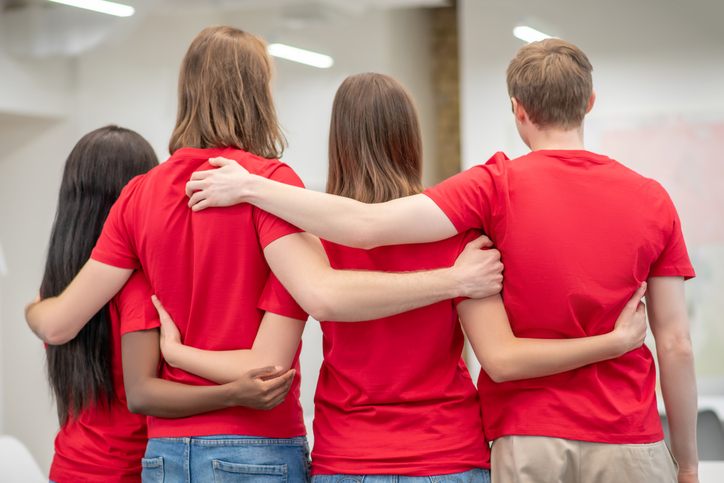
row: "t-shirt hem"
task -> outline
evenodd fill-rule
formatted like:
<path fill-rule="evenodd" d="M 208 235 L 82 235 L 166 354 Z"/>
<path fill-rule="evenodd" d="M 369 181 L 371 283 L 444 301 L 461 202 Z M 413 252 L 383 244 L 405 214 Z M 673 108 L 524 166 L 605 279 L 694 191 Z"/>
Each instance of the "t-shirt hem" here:
<path fill-rule="evenodd" d="M 120 331 L 121 336 L 132 332 L 148 330 L 154 329 L 160 327 L 160 321 L 159 323 L 149 324 L 122 328 Z"/>
<path fill-rule="evenodd" d="M 258 304 L 258 308 L 267 312 L 286 317 L 303 321 L 306 321 L 308 318 L 308 314 L 302 310 L 296 309 L 296 308 L 273 303 L 265 303 L 267 302 Z"/>
<path fill-rule="evenodd" d="M 302 233 L 304 231 L 298 228 L 294 227 L 295 229 L 284 230 L 271 236 L 260 237 L 259 240 L 262 250 L 264 250 L 268 245 L 277 240 L 286 236 L 298 233 Z"/>
<path fill-rule="evenodd" d="M 170 426 L 168 427 L 149 429 L 148 434 L 148 438 L 167 438 L 190 437 L 212 436 L 221 435 L 230 435 L 251 436 L 263 438 L 284 439 L 306 436 L 307 432 L 304 426 L 284 432 L 279 432 L 269 431 L 267 427 L 265 431 L 257 429 L 253 429 L 230 428 L 226 426 L 217 430 L 212 430 L 201 428 L 183 428 L 179 429 Z"/>
<path fill-rule="evenodd" d="M 685 280 L 693 279 L 696 275 L 694 270 L 690 267 L 674 267 L 670 266 L 668 267 L 660 267 L 654 270 L 649 273 L 649 277 L 656 277 L 679 276 L 683 276 Z"/>
<path fill-rule="evenodd" d="M 607 432 L 599 432 L 582 430 L 576 431 L 569 431 L 563 430 L 559 427 L 555 428 L 546 428 L 536 427 L 534 428 L 510 426 L 506 428 L 498 431 L 486 429 L 485 433 L 489 440 L 492 441 L 500 437 L 513 435 L 522 436 L 539 436 L 557 438 L 588 442 L 614 444 L 644 444 L 657 442 L 664 439 L 663 431 L 657 431 L 649 433 L 625 434 L 619 434 Z"/>
<path fill-rule="evenodd" d="M 387 465 L 378 461 L 370 461 L 365 465 L 351 467 L 327 465 L 322 465 L 312 462 L 311 476 L 322 475 L 394 475 L 416 477 L 421 477 L 453 474 L 465 472 L 478 468 L 490 470 L 491 466 L 489 461 L 483 463 L 478 465 L 472 464 L 462 465 L 458 464 L 434 465 L 422 465 L 418 462 L 413 466 Z"/>
<path fill-rule="evenodd" d="M 455 227 L 458 233 L 463 232 L 471 227 L 465 227 L 462 220 L 458 220 L 455 216 L 456 212 L 454 208 L 442 195 L 438 195 L 432 188 L 427 189 L 422 193 L 432 200 L 445 214 Z"/>
<path fill-rule="evenodd" d="M 105 254 L 99 253 L 94 250 L 91 254 L 90 258 L 101 263 L 113 266 L 117 268 L 127 269 L 131 269 L 136 270 L 142 268 L 138 260 L 133 260 L 126 258 L 122 258 L 109 256 Z"/>
<path fill-rule="evenodd" d="M 106 474 L 100 475 L 96 472 L 87 474 L 75 471 L 68 471 L 52 466 L 49 475 L 49 480 L 58 483 L 64 483 L 68 482 L 79 483 L 95 483 L 99 481 L 99 476 L 103 478 L 102 481 L 105 483 L 137 483 L 141 481 L 141 468 L 140 463 L 139 466 L 130 471 L 126 470 L 119 470 L 124 472 L 124 474 Z M 79 465 L 86 463 L 78 461 Z"/>

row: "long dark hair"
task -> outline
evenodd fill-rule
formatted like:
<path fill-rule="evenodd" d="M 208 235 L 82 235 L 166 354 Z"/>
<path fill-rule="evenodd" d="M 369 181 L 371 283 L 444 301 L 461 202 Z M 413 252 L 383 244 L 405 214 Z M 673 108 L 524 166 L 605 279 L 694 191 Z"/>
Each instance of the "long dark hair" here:
<path fill-rule="evenodd" d="M 367 203 L 378 203 L 422 192 L 421 174 L 422 164 L 422 149 L 420 128 L 416 109 L 411 96 L 399 82 L 387 75 L 371 73 L 349 76 L 339 87 L 333 103 L 329 143 L 329 165 L 327 192 Z"/>
<path fill-rule="evenodd" d="M 107 126 L 86 134 L 76 145 L 66 161 L 59 195 L 57 211 L 51 237 L 41 291 L 42 298 L 58 296 L 74 278 L 89 258 L 112 206 L 120 195 L 122 189 L 133 177 L 145 173 L 158 164 L 154 151 L 145 139 L 133 131 L 115 126 Z M 47 347 L 48 378 L 55 395 L 61 425 L 65 424 L 70 416 L 77 417 L 81 411 L 95 404 L 109 403 L 115 398 L 111 365 L 110 324 L 107 305 L 93 316 L 73 340 L 63 345 Z"/>

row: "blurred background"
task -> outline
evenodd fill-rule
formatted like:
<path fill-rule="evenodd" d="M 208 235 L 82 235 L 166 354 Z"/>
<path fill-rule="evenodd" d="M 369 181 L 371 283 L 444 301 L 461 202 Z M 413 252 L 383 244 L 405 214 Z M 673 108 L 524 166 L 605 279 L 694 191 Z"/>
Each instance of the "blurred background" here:
<path fill-rule="evenodd" d="M 309 189 L 325 190 L 328 124 L 334 92 L 347 75 L 370 71 L 390 74 L 404 83 L 416 99 L 422 125 L 425 155 L 424 183 L 428 186 L 489 158 L 494 152 L 503 150 L 511 158 L 528 152 L 516 133 L 503 74 L 510 59 L 525 42 L 512 34 L 515 27 L 524 26 L 570 41 L 582 48 L 593 64 L 597 103 L 586 121 L 586 148 L 611 156 L 627 166 L 662 183 L 678 207 L 687 243 L 698 277 L 686 284 L 701 406 L 724 409 L 724 169 L 724 150 L 724 2 L 713 0 L 609 0 L 605 2 L 505 0 L 118 0 L 136 9 L 132 16 L 117 17 L 42 0 L 0 0 L 0 434 L 13 435 L 26 445 L 47 475 L 58 421 L 45 378 L 43 345 L 24 324 L 23 307 L 38 293 L 63 165 L 72 147 L 84 133 L 111 123 L 138 131 L 153 145 L 160 160 L 168 158 L 168 141 L 175 122 L 177 75 L 182 56 L 195 35 L 208 25 L 229 24 L 260 36 L 270 43 L 279 43 L 331 56 L 334 65 L 322 69 L 276 57 L 275 100 L 290 145 L 282 158 L 300 175 Z M 310 320 L 304 337 L 302 398 L 308 418 L 313 414 L 312 399 L 321 357 L 321 330 Z M 611 237 L 627 236 L 611 226 Z"/>

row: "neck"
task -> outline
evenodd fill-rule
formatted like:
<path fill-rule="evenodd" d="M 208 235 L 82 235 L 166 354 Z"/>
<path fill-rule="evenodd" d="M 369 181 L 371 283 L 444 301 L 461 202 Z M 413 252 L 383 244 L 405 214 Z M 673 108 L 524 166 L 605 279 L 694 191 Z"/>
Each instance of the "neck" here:
<path fill-rule="evenodd" d="M 529 146 L 532 151 L 545 150 L 584 150 L 583 133 L 583 125 L 579 127 L 571 130 L 563 130 L 559 128 L 554 128 L 532 129 L 528 136 Z"/>

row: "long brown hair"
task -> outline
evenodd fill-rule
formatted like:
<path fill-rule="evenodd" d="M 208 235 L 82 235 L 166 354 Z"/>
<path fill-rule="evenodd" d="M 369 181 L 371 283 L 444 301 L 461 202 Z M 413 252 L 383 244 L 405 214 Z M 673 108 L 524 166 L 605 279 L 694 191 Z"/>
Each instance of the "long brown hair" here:
<path fill-rule="evenodd" d="M 327 192 L 367 203 L 378 203 L 422 192 L 421 174 L 422 162 L 422 152 L 421 135 L 416 108 L 410 95 L 402 85 L 390 76 L 373 73 L 365 73 L 348 77 L 338 89 L 333 104 L 329 143 L 329 165 Z"/>
<path fill-rule="evenodd" d="M 134 177 L 147 172 L 159 163 L 150 144 L 136 132 L 115 126 L 107 126 L 88 133 L 75 145 L 66 162 L 59 193 L 57 211 L 51 235 L 41 291 L 43 298 L 57 296 L 68 286 L 89 258 L 98 239 L 110 210 L 126 184 Z M 109 404 L 115 396 L 111 364 L 111 333 L 108 304 L 83 327 L 75 338 L 63 345 L 49 345 L 46 350 L 48 377 L 55 396 L 60 424 L 64 425 L 70 417 L 75 418 L 84 410 Z"/>
<path fill-rule="evenodd" d="M 176 125 L 168 147 L 171 154 L 182 147 L 205 148 L 234 147 L 268 159 L 280 158 L 287 143 L 278 123 L 271 91 L 272 62 L 266 50 L 266 43 L 259 38 L 236 28 L 225 26 L 211 26 L 199 33 L 191 44 L 182 62 L 178 90 L 179 101 Z"/>

